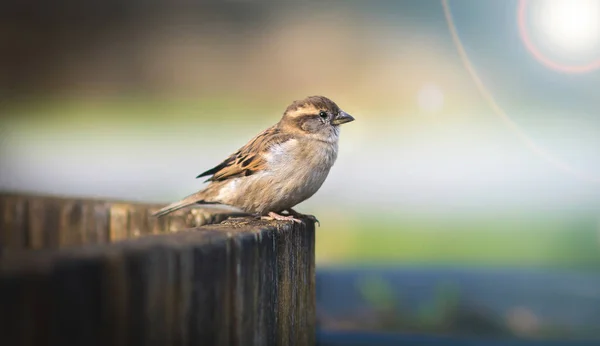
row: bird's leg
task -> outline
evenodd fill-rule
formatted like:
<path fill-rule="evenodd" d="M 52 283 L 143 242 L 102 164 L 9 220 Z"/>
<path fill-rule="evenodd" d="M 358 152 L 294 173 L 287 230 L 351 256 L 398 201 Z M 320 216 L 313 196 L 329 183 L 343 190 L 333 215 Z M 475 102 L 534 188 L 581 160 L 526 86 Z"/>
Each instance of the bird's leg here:
<path fill-rule="evenodd" d="M 301 223 L 303 222 L 299 219 L 294 218 L 292 215 L 288 216 L 281 215 L 277 213 L 273 212 L 269 212 L 267 216 L 261 216 L 262 221 L 263 220 L 272 220 L 291 221 Z"/>
<path fill-rule="evenodd" d="M 289 209 L 286 209 L 291 216 L 298 218 L 305 218 L 309 219 L 320 226 L 320 223 L 318 219 L 313 215 L 307 214 L 303 214 L 296 211 L 291 208 L 287 208 Z"/>

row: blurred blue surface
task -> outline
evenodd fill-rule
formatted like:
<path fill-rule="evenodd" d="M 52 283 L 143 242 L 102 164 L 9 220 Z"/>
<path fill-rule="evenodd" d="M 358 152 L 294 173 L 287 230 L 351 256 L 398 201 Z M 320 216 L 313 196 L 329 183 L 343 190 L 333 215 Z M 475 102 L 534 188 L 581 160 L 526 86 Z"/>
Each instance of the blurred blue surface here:
<path fill-rule="evenodd" d="M 519 340 L 513 339 L 499 340 L 479 338 L 470 339 L 466 338 L 445 337 L 421 335 L 359 332 L 333 332 L 320 330 L 317 334 L 317 346 L 388 346 L 392 345 L 413 346 L 437 345 L 452 346 L 548 346 L 594 346 L 598 345 L 598 341 L 572 341 L 568 340 L 564 341 Z"/>
<path fill-rule="evenodd" d="M 550 340 L 598 338 L 600 330 L 600 275 L 593 272 L 524 269 L 444 268 L 369 268 L 324 268 L 317 271 L 317 307 L 320 327 L 327 332 L 338 330 L 416 333 L 481 337 L 509 337 L 542 338 Z"/>

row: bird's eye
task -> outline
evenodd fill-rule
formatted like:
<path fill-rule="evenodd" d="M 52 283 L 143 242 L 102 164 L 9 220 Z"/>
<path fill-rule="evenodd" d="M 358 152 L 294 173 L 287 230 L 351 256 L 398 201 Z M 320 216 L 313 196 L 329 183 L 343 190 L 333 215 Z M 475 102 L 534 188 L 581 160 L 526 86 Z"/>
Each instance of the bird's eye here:
<path fill-rule="evenodd" d="M 323 111 L 320 111 L 319 116 L 324 119 L 326 119 L 328 116 L 327 112 Z"/>

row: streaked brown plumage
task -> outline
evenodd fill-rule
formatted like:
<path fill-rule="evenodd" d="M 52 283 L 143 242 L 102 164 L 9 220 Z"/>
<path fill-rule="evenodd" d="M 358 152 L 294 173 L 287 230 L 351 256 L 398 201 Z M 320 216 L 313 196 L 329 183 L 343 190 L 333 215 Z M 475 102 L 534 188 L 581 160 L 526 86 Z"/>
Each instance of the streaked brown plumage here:
<path fill-rule="evenodd" d="M 300 221 L 293 217 L 300 215 L 291 208 L 309 198 L 321 187 L 337 157 L 339 130 L 339 125 L 355 119 L 341 110 L 334 102 L 323 96 L 312 96 L 305 99 L 293 102 L 286 110 L 280 121 L 256 136 L 241 148 L 215 167 L 200 174 L 197 178 L 210 176 L 206 181 L 210 184 L 204 189 L 159 210 L 155 215 L 160 216 L 194 204 L 222 204 L 234 207 L 246 213 L 263 216 L 267 215 L 272 219 L 284 219 Z M 281 216 L 281 211 L 287 211 L 291 216 Z"/>

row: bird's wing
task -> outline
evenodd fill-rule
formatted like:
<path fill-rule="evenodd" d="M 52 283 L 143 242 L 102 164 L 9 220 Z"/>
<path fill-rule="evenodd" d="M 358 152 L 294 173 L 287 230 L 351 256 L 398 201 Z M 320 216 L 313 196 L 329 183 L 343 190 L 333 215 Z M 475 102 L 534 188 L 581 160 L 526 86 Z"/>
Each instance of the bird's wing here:
<path fill-rule="evenodd" d="M 200 174 L 196 178 L 213 175 L 205 181 L 220 181 L 236 177 L 249 176 L 266 168 L 266 162 L 264 155 L 272 146 L 283 143 L 293 138 L 291 134 L 282 133 L 276 126 L 272 126 L 253 138 L 248 143 L 219 164 L 211 169 Z"/>

